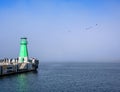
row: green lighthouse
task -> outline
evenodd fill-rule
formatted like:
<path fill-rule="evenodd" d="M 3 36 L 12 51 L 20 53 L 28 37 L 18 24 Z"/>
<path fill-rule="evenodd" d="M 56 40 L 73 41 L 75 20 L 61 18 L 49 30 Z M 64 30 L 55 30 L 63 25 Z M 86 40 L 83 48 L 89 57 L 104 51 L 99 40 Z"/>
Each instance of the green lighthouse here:
<path fill-rule="evenodd" d="M 20 63 L 24 62 L 28 62 L 28 51 L 27 47 L 28 41 L 27 43 L 27 38 L 21 38 L 20 45 L 20 49 L 19 58 L 19 62 L 22 62 Z"/>

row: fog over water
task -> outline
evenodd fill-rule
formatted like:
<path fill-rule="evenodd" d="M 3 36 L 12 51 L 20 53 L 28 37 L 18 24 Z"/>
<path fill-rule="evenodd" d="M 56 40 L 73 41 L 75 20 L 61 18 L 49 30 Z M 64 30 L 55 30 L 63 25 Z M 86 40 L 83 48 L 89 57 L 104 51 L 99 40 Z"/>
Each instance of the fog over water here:
<path fill-rule="evenodd" d="M 41 1 L 35 0 L 37 1 L 31 0 L 11 0 L 13 1 L 5 0 L 0 0 L 0 48 L 0 58 L 2 58 L 6 57 L 11 58 L 18 57 L 19 55 L 19 46 L 20 38 L 22 37 L 26 37 L 28 38 L 28 42 L 29 56 L 36 57 L 42 62 L 47 61 L 53 61 L 60 62 L 69 61 L 94 62 L 92 61 L 99 62 L 109 62 L 114 61 L 112 62 L 120 61 L 120 11 L 120 1 L 118 0 L 62 0 L 39 0 Z"/>

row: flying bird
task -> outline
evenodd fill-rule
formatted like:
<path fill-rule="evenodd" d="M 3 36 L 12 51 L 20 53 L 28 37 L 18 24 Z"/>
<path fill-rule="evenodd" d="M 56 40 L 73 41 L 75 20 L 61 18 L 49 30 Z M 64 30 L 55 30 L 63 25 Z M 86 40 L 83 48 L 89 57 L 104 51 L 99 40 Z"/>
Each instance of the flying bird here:
<path fill-rule="evenodd" d="M 87 26 L 86 30 L 89 30 L 93 28 L 92 26 L 88 27 Z"/>
<path fill-rule="evenodd" d="M 90 30 L 95 27 L 93 26 L 91 26 L 84 29 L 89 30 Z M 98 24 L 95 24 L 95 26 L 98 26 Z"/>
<path fill-rule="evenodd" d="M 69 29 L 68 32 L 71 32 Z"/>

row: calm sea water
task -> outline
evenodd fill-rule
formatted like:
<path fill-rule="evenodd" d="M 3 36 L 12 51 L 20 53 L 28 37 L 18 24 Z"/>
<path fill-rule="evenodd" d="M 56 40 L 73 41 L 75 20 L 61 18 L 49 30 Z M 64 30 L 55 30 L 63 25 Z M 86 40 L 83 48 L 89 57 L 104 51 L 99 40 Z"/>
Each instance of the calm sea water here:
<path fill-rule="evenodd" d="M 39 66 L 38 72 L 32 72 L 13 75 L 8 76 L 0 77 L 0 92 L 120 92 L 120 63 L 41 63 Z"/>

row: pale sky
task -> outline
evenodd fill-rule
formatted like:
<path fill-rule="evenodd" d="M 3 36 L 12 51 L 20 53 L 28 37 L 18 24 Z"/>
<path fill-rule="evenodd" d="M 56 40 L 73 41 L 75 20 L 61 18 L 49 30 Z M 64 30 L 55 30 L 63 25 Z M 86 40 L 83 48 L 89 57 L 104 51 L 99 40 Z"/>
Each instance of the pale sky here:
<path fill-rule="evenodd" d="M 41 61 L 54 61 L 58 62 L 58 61 L 62 62 L 67 61 L 67 62 L 74 61 L 89 62 L 94 61 L 98 62 L 107 61 L 109 62 L 114 61 L 112 62 L 119 61 L 120 63 L 120 0 L 0 0 L 0 46 L 0 58 L 8 57 L 9 58 L 14 58 L 19 56 L 19 52 L 20 44 L 19 46 L 20 38 L 22 37 L 26 37 L 28 38 L 28 42 L 29 56 L 38 58 Z"/>

